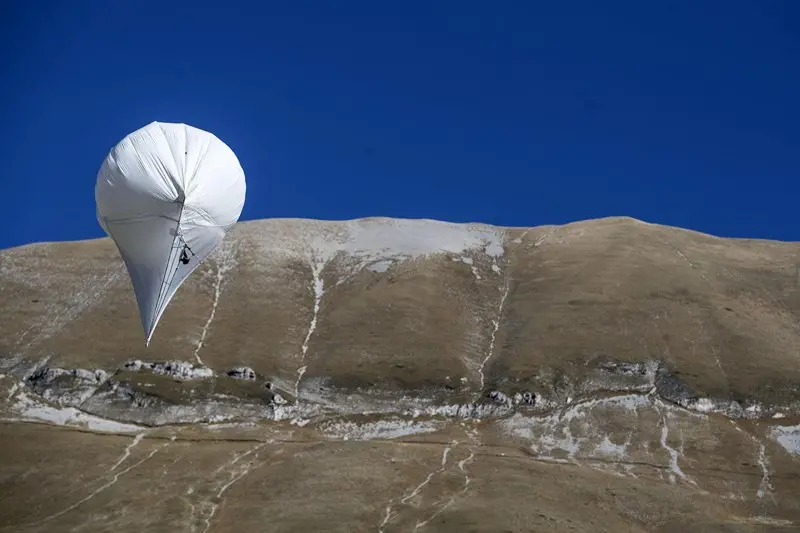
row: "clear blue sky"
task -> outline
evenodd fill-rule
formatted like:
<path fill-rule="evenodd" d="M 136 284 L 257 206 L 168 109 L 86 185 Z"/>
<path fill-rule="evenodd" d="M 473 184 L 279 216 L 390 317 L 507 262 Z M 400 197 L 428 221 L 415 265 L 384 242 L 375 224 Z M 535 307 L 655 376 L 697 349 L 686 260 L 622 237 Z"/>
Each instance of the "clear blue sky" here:
<path fill-rule="evenodd" d="M 4 131 L 0 145 L 0 248 L 35 241 L 102 237 L 95 218 L 93 189 L 97 170 L 109 149 L 126 134 L 154 120 L 184 122 L 215 132 L 235 150 L 245 169 L 249 187 L 243 219 L 274 217 L 350 218 L 377 215 L 529 226 L 620 214 L 727 236 L 800 240 L 800 1 L 526 1 L 286 2 L 188 1 L 6 0 L 0 4 L 0 120 Z"/>

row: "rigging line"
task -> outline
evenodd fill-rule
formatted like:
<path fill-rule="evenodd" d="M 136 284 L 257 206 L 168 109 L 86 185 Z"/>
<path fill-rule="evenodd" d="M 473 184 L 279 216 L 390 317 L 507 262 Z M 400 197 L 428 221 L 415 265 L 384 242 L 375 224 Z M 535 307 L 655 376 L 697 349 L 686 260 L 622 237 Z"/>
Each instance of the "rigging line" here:
<path fill-rule="evenodd" d="M 169 283 L 171 283 L 171 278 L 167 281 L 171 263 L 173 262 L 172 256 L 171 252 L 162 277 L 162 284 L 157 298 L 153 316 L 148 327 L 152 330 L 165 293 L 165 284 L 168 288 Z M 184 201 L 179 200 L 175 203 L 178 203 L 180 207 L 178 214 L 178 224 L 176 228 L 176 235 L 171 247 L 171 250 L 175 249 L 175 243 L 179 237 L 183 240 L 180 234 L 180 221 L 184 207 Z"/>

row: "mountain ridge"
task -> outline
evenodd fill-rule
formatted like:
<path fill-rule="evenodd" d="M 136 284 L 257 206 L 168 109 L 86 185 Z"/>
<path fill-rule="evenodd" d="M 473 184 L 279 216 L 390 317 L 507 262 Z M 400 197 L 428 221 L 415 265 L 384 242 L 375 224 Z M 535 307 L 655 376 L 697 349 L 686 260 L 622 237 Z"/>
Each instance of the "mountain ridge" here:
<path fill-rule="evenodd" d="M 0 439 L 14 448 L 20 465 L 33 464 L 16 442 L 24 435 L 44 451 L 48 434 L 58 443 L 85 439 L 29 426 L 36 421 L 120 436 L 124 454 L 107 456 L 112 490 L 130 490 L 138 481 L 119 480 L 111 465 L 137 460 L 150 461 L 176 452 L 216 462 L 234 449 L 260 459 L 241 470 L 233 466 L 197 467 L 190 484 L 223 495 L 236 480 L 282 478 L 288 493 L 251 497 L 243 486 L 235 499 L 168 491 L 164 501 L 192 503 L 182 519 L 187 530 L 263 530 L 264 522 L 240 529 L 234 516 L 262 501 L 283 502 L 268 512 L 288 518 L 268 525 L 270 531 L 318 530 L 336 517 L 347 531 L 509 529 L 672 532 L 703 523 L 708 531 L 789 530 L 800 523 L 800 484 L 800 371 L 796 364 L 796 346 L 800 345 L 800 245 L 775 241 L 729 239 L 618 217 L 526 229 L 371 216 L 347 221 L 274 219 L 238 223 L 221 246 L 177 292 L 149 348 L 145 348 L 127 275 L 110 238 L 0 250 L 0 385 L 9 391 L 0 401 Z M 306 442 L 319 447 L 319 461 L 332 461 L 360 477 L 349 494 L 363 503 L 357 508 L 315 487 L 313 480 L 336 485 L 336 471 L 308 470 Z M 587 513 L 568 505 L 543 503 L 544 518 L 519 495 L 497 496 L 485 482 L 491 478 L 536 494 L 541 503 L 552 500 L 536 476 L 546 476 L 561 499 L 582 501 Z M 58 514 L 58 501 L 74 528 L 91 523 L 91 516 L 57 490 L 47 513 Z M 127 512 L 153 507 L 166 525 L 170 508 L 143 496 L 125 504 Z M 26 480 L 8 475 L 19 497 L 8 502 L 7 511 L 38 490 Z M 106 526 L 140 531 L 142 524 L 117 515 L 104 519 Z M 34 514 L 16 511 L 0 530 L 35 523 Z M 325 504 L 298 507 L 300 485 Z M 53 473 L 51 478 L 80 491 L 81 483 Z M 518 477 L 502 454 L 513 456 L 515 468 L 535 477 Z M 250 451 L 237 448 L 237 438 L 256 442 Z M 102 456 L 97 440 L 80 440 Z M 429 442 L 433 448 L 406 448 L 415 442 Z M 279 466 L 285 453 L 293 475 Z M 46 531 L 50 521 L 23 531 Z M 381 468 L 402 464 L 394 474 Z M 76 465 L 88 459 L 76 451 Z"/>
<path fill-rule="evenodd" d="M 368 216 L 340 219 L 320 219 L 301 217 L 274 217 L 259 219 L 241 219 L 236 225 L 246 225 L 270 222 L 304 223 L 302 222 L 341 224 L 360 222 L 381 221 L 399 221 L 422 222 L 462 226 L 486 226 L 504 230 L 511 230 L 522 231 L 541 228 L 564 227 L 573 225 L 605 221 L 626 221 L 696 234 L 701 236 L 732 241 L 796 244 L 800 242 L 763 237 L 740 237 L 719 235 L 701 230 L 674 225 L 648 221 L 629 215 L 610 215 L 601 217 L 581 219 L 557 224 L 541 224 L 533 226 L 505 226 L 477 220 L 473 221 L 450 221 L 426 217 L 413 218 L 372 215 Z M 111 240 L 106 236 L 99 236 L 76 239 L 70 239 L 55 241 L 37 241 L 15 245 L 0 249 L 2 251 L 32 246 L 61 244 L 84 243 L 102 240 Z"/>

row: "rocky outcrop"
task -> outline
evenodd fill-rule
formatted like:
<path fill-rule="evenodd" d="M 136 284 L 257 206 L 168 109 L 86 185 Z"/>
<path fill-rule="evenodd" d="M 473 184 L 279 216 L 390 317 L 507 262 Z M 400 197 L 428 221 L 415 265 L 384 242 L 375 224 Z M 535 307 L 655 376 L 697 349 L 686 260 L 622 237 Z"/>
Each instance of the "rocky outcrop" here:
<path fill-rule="evenodd" d="M 142 371 L 150 371 L 154 373 L 169 376 L 178 379 L 188 380 L 207 379 L 213 377 L 214 373 L 210 368 L 202 366 L 197 366 L 192 363 L 181 361 L 153 362 L 148 363 L 140 360 L 134 360 L 125 363 L 124 368 L 129 371 L 135 372 Z"/>
<path fill-rule="evenodd" d="M 255 371 L 251 368 L 247 367 L 237 367 L 228 371 L 227 375 L 235 379 L 239 379 L 251 381 L 255 381 L 257 378 Z"/>
<path fill-rule="evenodd" d="M 23 384 L 44 400 L 60 406 L 76 407 L 94 415 L 146 425 L 163 425 L 227 420 L 254 421 L 296 419 L 375 413 L 411 416 L 435 416 L 460 419 L 483 419 L 503 417 L 516 412 L 527 412 L 539 415 L 558 411 L 580 402 L 611 395 L 634 394 L 651 396 L 687 410 L 705 414 L 716 413 L 731 419 L 778 419 L 800 415 L 800 402 L 782 405 L 764 405 L 751 400 L 739 401 L 721 398 L 709 398 L 693 390 L 660 363 L 652 361 L 638 363 L 605 361 L 583 382 L 576 382 L 562 388 L 508 392 L 494 389 L 475 401 L 462 402 L 463 391 L 451 390 L 444 394 L 432 391 L 413 396 L 370 390 L 353 391 L 325 388 L 301 401 L 288 401 L 271 381 L 258 386 L 255 371 L 248 367 L 238 367 L 218 376 L 209 368 L 179 361 L 147 363 L 135 359 L 111 374 L 101 369 L 92 370 L 43 367 L 30 374 Z M 143 379 L 147 375 L 167 377 L 180 384 L 170 392 L 163 382 Z M 546 382 L 553 372 L 546 368 L 543 373 L 522 380 L 529 383 Z M 220 380 L 253 385 L 223 387 Z"/>
<path fill-rule="evenodd" d="M 61 406 L 68 406 L 75 407 L 79 406 L 94 393 L 108 380 L 109 376 L 106 372 L 100 369 L 92 370 L 43 367 L 38 369 L 28 376 L 25 383 L 31 390 L 46 400 Z"/>

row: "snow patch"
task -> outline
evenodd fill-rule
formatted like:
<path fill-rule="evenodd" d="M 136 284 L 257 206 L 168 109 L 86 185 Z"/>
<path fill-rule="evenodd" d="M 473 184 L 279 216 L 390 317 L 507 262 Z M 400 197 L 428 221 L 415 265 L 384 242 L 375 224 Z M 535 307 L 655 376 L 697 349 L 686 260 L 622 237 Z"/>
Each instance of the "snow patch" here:
<path fill-rule="evenodd" d="M 699 398 L 696 402 L 692 407 L 697 411 L 703 413 L 707 413 L 711 412 L 715 410 L 715 406 L 714 402 L 707 398 Z"/>
<path fill-rule="evenodd" d="M 644 447 L 646 453 L 650 454 L 645 441 L 637 438 L 637 444 L 633 446 L 634 433 L 639 431 L 636 421 L 645 409 L 653 411 L 658 416 L 660 428 L 660 446 L 668 455 L 668 477 L 673 484 L 678 478 L 692 485 L 698 485 L 681 469 L 680 462 L 682 455 L 683 441 L 678 449 L 671 444 L 669 421 L 673 408 L 651 395 L 631 394 L 589 400 L 569 405 L 554 413 L 544 416 L 524 416 L 518 413 L 501 422 L 500 426 L 508 433 L 529 441 L 531 450 L 540 458 L 560 462 L 572 462 L 577 463 L 579 459 L 591 462 L 596 457 L 610 458 L 615 461 L 632 462 L 639 448 Z M 621 415 L 634 417 L 634 422 L 623 442 L 613 436 L 621 433 L 612 411 L 618 411 Z M 614 474 L 633 475 L 630 469 Z M 680 411 L 689 416 L 701 416 L 687 411 Z"/>
<path fill-rule="evenodd" d="M 509 434 L 522 438 L 530 442 L 531 450 L 541 458 L 562 462 L 575 461 L 579 455 L 590 457 L 595 454 L 622 459 L 627 457 L 628 441 L 624 444 L 614 444 L 609 437 L 609 433 L 604 426 L 605 416 L 594 414 L 594 410 L 611 409 L 636 412 L 638 408 L 650 405 L 646 398 L 640 395 L 633 394 L 615 397 L 595 399 L 573 404 L 557 412 L 543 416 L 526 416 L 518 413 L 500 423 L 500 427 Z"/>
<path fill-rule="evenodd" d="M 331 256 L 340 250 L 351 256 L 362 258 L 393 258 L 410 259 L 443 252 L 459 254 L 467 250 L 483 250 L 488 256 L 499 257 L 503 255 L 503 232 L 499 229 L 477 224 L 457 224 L 426 220 L 394 219 L 364 219 L 344 222 L 345 234 L 341 240 L 322 244 L 316 243 L 319 248 L 328 250 Z"/>
<path fill-rule="evenodd" d="M 375 273 L 383 273 L 387 271 L 394 264 L 393 261 L 387 260 L 380 260 L 382 261 L 377 261 L 368 265 L 367 269 Z"/>
<path fill-rule="evenodd" d="M 800 455 L 800 425 L 793 426 L 779 426 L 772 429 L 771 435 L 784 450 L 793 455 Z"/>
<path fill-rule="evenodd" d="M 74 408 L 58 408 L 46 405 L 32 398 L 24 392 L 17 395 L 15 404 L 12 406 L 12 410 L 19 414 L 22 421 L 41 421 L 63 426 L 82 427 L 94 431 L 108 433 L 130 433 L 143 431 L 145 428 L 131 424 L 122 423 L 87 414 Z"/>
<path fill-rule="evenodd" d="M 310 256 L 325 264 L 340 255 L 344 260 L 338 266 L 346 278 L 365 268 L 380 271 L 394 263 L 426 257 L 436 254 L 462 255 L 466 252 L 480 253 L 497 258 L 503 255 L 505 233 L 504 229 L 482 224 L 461 224 L 422 219 L 367 218 L 354 220 L 333 222 L 327 221 L 285 220 L 281 223 L 264 227 L 260 235 L 266 254 L 306 259 Z"/>
<path fill-rule="evenodd" d="M 460 262 L 465 264 L 471 267 L 471 271 L 478 282 L 482 279 L 482 278 L 477 267 L 474 266 L 474 262 L 473 258 L 464 256 L 460 256 L 458 257 L 453 257 L 452 260 L 454 262 Z M 494 271 L 494 268 L 498 268 L 498 272 L 500 268 L 495 265 L 491 265 Z"/>
<path fill-rule="evenodd" d="M 613 443 L 609 438 L 608 435 L 604 435 L 602 442 L 595 447 L 594 453 L 598 455 L 615 459 L 620 459 L 625 457 L 627 453 L 627 443 L 621 445 Z"/>

